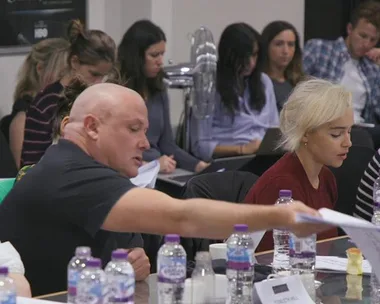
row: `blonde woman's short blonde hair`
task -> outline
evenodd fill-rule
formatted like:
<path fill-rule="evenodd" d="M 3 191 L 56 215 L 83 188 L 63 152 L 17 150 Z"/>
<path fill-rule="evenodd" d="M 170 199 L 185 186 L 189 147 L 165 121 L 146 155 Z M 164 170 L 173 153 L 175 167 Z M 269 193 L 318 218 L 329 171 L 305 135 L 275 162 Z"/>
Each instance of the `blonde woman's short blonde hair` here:
<path fill-rule="evenodd" d="M 321 126 L 338 118 L 344 115 L 348 108 L 352 108 L 352 98 L 351 93 L 342 86 L 322 79 L 311 78 L 305 81 L 301 82 L 295 87 L 284 106 L 280 114 L 280 127 L 282 134 L 282 139 L 281 144 L 285 149 L 293 152 L 298 149 L 305 134 L 314 130 Z"/>

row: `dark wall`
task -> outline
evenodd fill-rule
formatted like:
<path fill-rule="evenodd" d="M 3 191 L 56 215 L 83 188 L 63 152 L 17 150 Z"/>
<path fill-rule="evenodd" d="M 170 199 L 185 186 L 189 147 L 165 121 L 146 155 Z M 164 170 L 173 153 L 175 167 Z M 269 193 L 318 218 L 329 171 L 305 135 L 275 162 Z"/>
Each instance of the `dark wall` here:
<path fill-rule="evenodd" d="M 331 39 L 335 39 L 341 36 L 346 36 L 346 26 L 349 21 L 352 10 L 364 0 L 305 0 L 305 17 L 304 38 L 305 42 L 310 39 L 314 38 Z"/>

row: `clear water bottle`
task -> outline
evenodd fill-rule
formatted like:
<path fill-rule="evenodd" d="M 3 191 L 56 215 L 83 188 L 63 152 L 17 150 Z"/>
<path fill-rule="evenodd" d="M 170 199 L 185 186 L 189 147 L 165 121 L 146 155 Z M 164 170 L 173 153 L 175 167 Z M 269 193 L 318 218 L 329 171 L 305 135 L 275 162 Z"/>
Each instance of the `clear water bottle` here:
<path fill-rule="evenodd" d="M 78 280 L 77 287 L 77 291 L 76 304 L 102 304 L 105 292 L 106 286 L 106 279 L 104 271 L 101 268 L 101 260 L 97 258 L 92 258 L 87 261 L 86 266 L 81 273 Z"/>
<path fill-rule="evenodd" d="M 374 271 L 372 271 L 370 280 L 371 288 L 371 296 L 372 304 L 380 304 L 380 286 L 379 281 Z M 374 213 L 372 219 L 372 223 L 377 226 L 380 226 L 380 204 L 375 201 L 374 202 Z M 374 187 L 374 193 L 375 191 L 375 185 Z M 375 192 L 374 195 L 375 197 Z"/>
<path fill-rule="evenodd" d="M 8 277 L 8 268 L 6 267 L 0 267 L 0 304 L 16 304 L 16 287 L 12 279 Z"/>
<path fill-rule="evenodd" d="M 185 280 L 186 278 L 186 253 L 180 242 L 180 238 L 178 235 L 170 234 L 165 236 L 165 244 L 162 245 L 158 253 L 157 262 L 157 266 L 158 280 L 157 284 L 158 296 L 158 304 L 181 304 L 183 300 Z"/>
<path fill-rule="evenodd" d="M 299 238 L 290 232 L 289 243 L 289 259 L 291 270 L 291 275 L 300 275 L 303 284 L 311 299 L 315 301 L 316 296 L 315 293 L 315 274 L 316 252 L 316 234 L 303 238 Z"/>
<path fill-rule="evenodd" d="M 227 299 L 226 303 L 231 304 L 251 304 L 252 302 L 254 271 L 253 259 L 254 251 L 254 246 L 252 238 L 248 232 L 248 225 L 239 224 L 234 226 L 234 233 L 227 239 L 227 266 L 226 273 L 228 282 L 227 291 Z"/>
<path fill-rule="evenodd" d="M 107 303 L 121 303 L 132 304 L 134 303 L 135 281 L 135 275 L 134 270 L 131 264 L 127 261 L 128 255 L 128 251 L 123 249 L 119 249 L 112 252 L 112 259 L 107 265 L 105 269 L 105 273 L 106 275 L 108 292 L 107 296 L 108 300 Z"/>
<path fill-rule="evenodd" d="M 215 297 L 215 275 L 214 271 L 212 267 L 212 261 L 211 256 L 209 252 L 197 252 L 195 257 L 196 263 L 195 268 L 193 271 L 191 281 L 192 285 L 192 289 L 191 293 L 192 297 L 192 304 L 197 304 L 210 303 Z"/>
<path fill-rule="evenodd" d="M 81 272 L 86 266 L 88 259 L 91 258 L 91 248 L 82 246 L 84 247 L 77 247 L 75 251 L 75 255 L 70 261 L 68 265 L 68 287 L 67 302 L 73 304 L 74 304 L 77 292 L 77 282 L 79 278 Z"/>
<path fill-rule="evenodd" d="M 274 251 L 273 263 L 272 265 L 274 273 L 277 273 L 290 270 L 289 257 L 289 231 L 280 229 L 273 229 Z M 292 195 L 292 190 L 279 190 L 279 197 L 275 204 L 290 204 L 293 202 Z"/>

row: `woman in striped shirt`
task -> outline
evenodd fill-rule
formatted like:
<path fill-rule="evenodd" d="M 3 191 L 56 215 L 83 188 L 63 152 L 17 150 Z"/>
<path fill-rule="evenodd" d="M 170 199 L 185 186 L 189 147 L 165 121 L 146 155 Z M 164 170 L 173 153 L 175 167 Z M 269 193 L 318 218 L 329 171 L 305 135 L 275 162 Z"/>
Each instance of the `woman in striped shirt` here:
<path fill-rule="evenodd" d="M 68 31 L 68 36 L 70 44 L 68 55 L 68 71 L 62 79 L 49 85 L 35 97 L 28 110 L 26 117 L 23 146 L 21 160 L 21 165 L 30 165 L 38 162 L 52 142 L 52 132 L 54 115 L 59 104 L 60 94 L 73 78 L 78 77 L 88 84 L 93 84 L 101 82 L 110 72 L 114 65 L 116 58 L 116 45 L 112 38 L 103 32 L 98 30 L 85 30 L 83 26 L 79 21 L 74 20 L 69 24 Z"/>

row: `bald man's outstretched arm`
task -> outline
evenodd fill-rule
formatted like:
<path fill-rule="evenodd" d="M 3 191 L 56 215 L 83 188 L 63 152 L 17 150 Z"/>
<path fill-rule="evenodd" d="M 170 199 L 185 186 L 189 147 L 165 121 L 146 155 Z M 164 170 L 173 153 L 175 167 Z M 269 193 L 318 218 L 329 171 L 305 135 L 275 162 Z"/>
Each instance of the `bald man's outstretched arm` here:
<path fill-rule="evenodd" d="M 231 234 L 234 224 L 247 224 L 251 231 L 268 230 L 277 227 L 288 228 L 298 235 L 303 236 L 327 228 L 308 224 L 299 224 L 295 222 L 295 214 L 299 212 L 317 215 L 317 212 L 301 203 L 283 206 L 269 206 L 236 204 L 199 198 L 184 200 L 175 199 L 159 191 L 142 188 L 134 188 L 123 195 L 110 211 L 102 226 L 103 229 L 112 231 L 125 232 L 129 231 L 160 234 L 176 233 L 186 237 L 198 237 L 222 239 L 227 237 Z"/>

